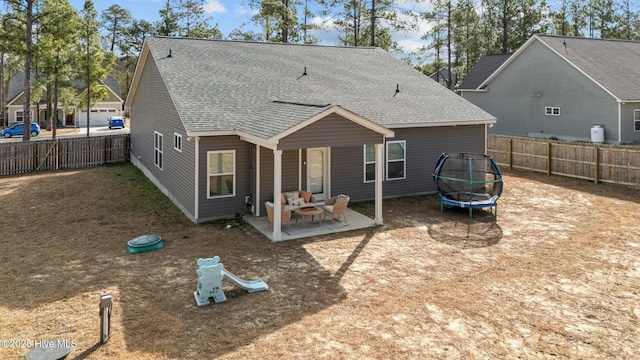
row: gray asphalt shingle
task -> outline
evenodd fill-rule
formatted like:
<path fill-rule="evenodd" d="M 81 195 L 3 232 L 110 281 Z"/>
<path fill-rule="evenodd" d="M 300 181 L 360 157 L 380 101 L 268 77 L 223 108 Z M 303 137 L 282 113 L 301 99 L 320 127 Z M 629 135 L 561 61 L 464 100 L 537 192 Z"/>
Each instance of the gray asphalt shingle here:
<path fill-rule="evenodd" d="M 318 46 L 157 37 L 147 39 L 150 51 L 183 121 L 188 131 L 243 130 L 262 137 L 270 137 L 324 110 L 324 105 L 337 105 L 386 127 L 421 125 L 426 126 L 446 123 L 461 124 L 495 120 L 492 116 L 381 49 L 374 48 Z"/>
<path fill-rule="evenodd" d="M 465 77 L 458 88 L 459 90 L 476 89 L 498 69 L 513 53 L 507 53 L 505 54 L 497 54 L 485 55 L 481 57 L 478 60 L 476 64 Z"/>
<path fill-rule="evenodd" d="M 595 81 L 621 100 L 625 101 L 640 100 L 640 42 L 634 41 L 603 39 L 542 35 L 537 34 L 534 38 L 548 46 Z M 464 79 L 459 89 L 476 89 L 496 71 L 504 62 L 508 60 L 511 54 L 502 54 L 500 55 L 490 55 L 481 57 L 478 62 Z"/>
<path fill-rule="evenodd" d="M 634 41 L 617 40 L 537 35 L 539 39 L 548 45 L 620 99 L 628 101 L 635 100 L 640 100 L 640 42 Z"/>

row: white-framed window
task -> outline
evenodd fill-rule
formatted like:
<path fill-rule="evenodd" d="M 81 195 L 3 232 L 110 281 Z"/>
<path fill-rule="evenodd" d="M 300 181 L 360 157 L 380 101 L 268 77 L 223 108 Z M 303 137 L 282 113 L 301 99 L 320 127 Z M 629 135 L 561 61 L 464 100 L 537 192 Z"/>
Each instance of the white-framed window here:
<path fill-rule="evenodd" d="M 636 132 L 640 132 L 640 109 L 635 109 L 634 112 L 634 129 Z"/>
<path fill-rule="evenodd" d="M 558 107 L 545 107 L 545 115 L 550 116 L 560 116 L 560 108 Z"/>
<path fill-rule="evenodd" d="M 23 122 L 24 120 L 24 112 L 20 110 L 21 111 L 16 111 L 16 122 Z M 33 119 L 33 112 L 31 111 L 29 111 L 30 118 Z"/>
<path fill-rule="evenodd" d="M 366 144 L 368 145 L 364 145 L 364 183 L 375 182 L 375 145 L 371 144 Z"/>
<path fill-rule="evenodd" d="M 178 134 L 179 133 L 174 133 L 174 149 L 180 152 L 182 152 L 182 135 Z"/>
<path fill-rule="evenodd" d="M 386 144 L 386 179 L 389 180 L 406 179 L 406 141 L 401 140 L 399 141 L 388 141 Z"/>
<path fill-rule="evenodd" d="M 160 133 L 156 131 L 154 133 L 154 163 L 158 168 L 162 170 L 163 166 L 163 134 Z"/>
<path fill-rule="evenodd" d="M 208 198 L 215 198 L 235 196 L 235 150 L 227 150 L 223 151 L 207 151 L 208 183 Z"/>

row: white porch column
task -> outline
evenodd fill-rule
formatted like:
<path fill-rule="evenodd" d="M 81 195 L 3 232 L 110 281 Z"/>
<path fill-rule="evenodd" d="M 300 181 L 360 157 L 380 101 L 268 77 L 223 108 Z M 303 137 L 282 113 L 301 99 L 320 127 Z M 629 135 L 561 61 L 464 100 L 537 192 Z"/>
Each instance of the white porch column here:
<path fill-rule="evenodd" d="M 383 152 L 384 144 L 375 144 L 375 162 L 376 166 L 375 171 L 375 216 L 374 221 L 376 225 L 383 225 L 382 208 L 382 190 L 383 168 Z"/>
<path fill-rule="evenodd" d="M 274 154 L 274 208 L 273 231 L 273 241 L 278 241 L 282 240 L 281 227 L 281 210 L 283 205 L 281 201 L 281 193 L 282 183 L 281 185 L 282 177 L 282 150 L 273 150 Z"/>

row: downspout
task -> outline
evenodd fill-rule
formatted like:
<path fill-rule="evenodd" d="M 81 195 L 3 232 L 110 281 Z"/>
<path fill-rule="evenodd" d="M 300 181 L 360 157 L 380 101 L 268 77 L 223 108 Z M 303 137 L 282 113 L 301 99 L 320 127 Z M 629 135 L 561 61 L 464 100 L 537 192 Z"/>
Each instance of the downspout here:
<path fill-rule="evenodd" d="M 299 173 L 299 178 L 298 189 L 303 189 L 302 184 L 302 175 L 303 177 L 302 170 L 303 167 L 302 162 L 302 149 L 299 149 L 299 165 L 298 169 Z"/>
<path fill-rule="evenodd" d="M 194 216 L 195 222 L 198 223 L 199 213 L 199 145 L 200 137 L 195 135 L 195 175 L 194 194 L 195 198 L 194 205 L 195 203 Z"/>
<path fill-rule="evenodd" d="M 376 163 L 375 172 L 375 214 L 374 221 L 376 225 L 383 225 L 382 204 L 383 193 L 382 188 L 383 166 L 382 162 L 383 156 L 383 151 L 384 143 L 387 139 L 383 139 L 383 144 L 375 144 L 375 165 Z"/>
<path fill-rule="evenodd" d="M 255 188 L 256 196 L 255 195 L 256 200 L 254 201 L 255 205 L 254 211 L 255 215 L 255 216 L 259 217 L 260 215 L 261 194 L 260 193 L 261 186 L 260 181 L 260 170 L 261 172 L 260 164 L 261 158 L 260 153 L 260 149 L 261 149 L 260 145 L 256 145 L 256 190 Z"/>
<path fill-rule="evenodd" d="M 621 129 L 622 125 L 622 111 L 621 106 L 622 108 L 622 103 L 620 102 L 618 102 L 618 144 L 622 144 L 622 138 L 621 140 L 622 133 Z"/>

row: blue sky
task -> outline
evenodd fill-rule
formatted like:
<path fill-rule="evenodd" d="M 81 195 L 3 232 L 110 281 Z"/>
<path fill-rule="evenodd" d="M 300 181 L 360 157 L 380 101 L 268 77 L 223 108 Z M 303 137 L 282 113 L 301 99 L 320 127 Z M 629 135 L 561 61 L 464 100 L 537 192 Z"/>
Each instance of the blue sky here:
<path fill-rule="evenodd" d="M 255 11 L 250 9 L 246 1 L 222 0 L 205 0 L 205 11 L 207 16 L 212 17 L 212 22 L 217 24 L 224 35 L 246 23 L 245 29 L 254 29 L 250 19 Z M 99 14 L 114 3 L 130 11 L 135 19 L 143 19 L 153 23 L 159 20 L 159 11 L 163 6 L 166 0 L 94 0 L 94 5 Z M 427 43 L 419 38 L 427 30 L 427 24 L 421 24 L 420 29 L 410 33 L 401 33 L 393 34 L 394 40 L 398 42 L 406 54 L 414 51 Z M 320 39 L 321 43 L 327 45 L 337 45 L 338 32 L 329 30 L 312 34 Z M 400 1 L 399 6 L 415 9 L 420 6 L 425 11 L 428 5 L 426 3 L 416 4 Z M 331 28 L 332 18 L 313 18 L 311 22 L 322 22 Z M 84 0 L 69 0 L 70 4 L 79 10 L 83 7 Z M 314 2 L 309 0 L 310 4 Z"/>

